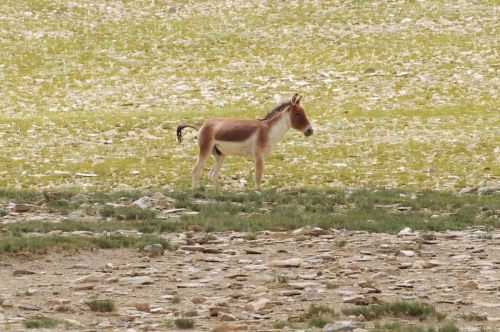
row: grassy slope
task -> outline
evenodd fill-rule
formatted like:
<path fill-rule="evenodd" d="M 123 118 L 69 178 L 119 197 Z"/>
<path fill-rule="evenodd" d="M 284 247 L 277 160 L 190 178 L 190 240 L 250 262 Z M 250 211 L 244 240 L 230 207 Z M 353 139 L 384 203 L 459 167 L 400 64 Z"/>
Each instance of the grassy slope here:
<path fill-rule="evenodd" d="M 0 91 L 0 186 L 32 189 L 59 186 L 82 186 L 108 190 L 125 186 L 146 187 L 168 185 L 179 189 L 187 186 L 196 148 L 190 139 L 184 146 L 175 145 L 174 128 L 179 121 L 199 123 L 207 116 L 234 116 L 252 118 L 265 113 L 274 105 L 274 95 L 288 96 L 297 90 L 305 95 L 305 106 L 316 128 L 316 135 L 307 140 L 297 133 L 290 134 L 268 161 L 266 180 L 268 186 L 317 186 L 398 187 L 454 190 L 467 186 L 473 186 L 500 176 L 499 49 L 498 1 L 373 2 L 369 1 L 273 2 L 171 1 L 7 0 L 0 3 L 0 77 L 2 84 Z M 241 177 L 248 177 L 250 162 L 232 157 L 223 168 L 227 187 L 237 187 Z M 77 177 L 77 172 L 96 173 L 96 178 Z"/>

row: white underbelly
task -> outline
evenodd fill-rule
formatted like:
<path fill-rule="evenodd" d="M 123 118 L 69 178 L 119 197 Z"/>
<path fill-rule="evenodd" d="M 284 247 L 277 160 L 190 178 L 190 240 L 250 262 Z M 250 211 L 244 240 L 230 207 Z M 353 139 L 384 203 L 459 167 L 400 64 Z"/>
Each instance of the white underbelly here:
<path fill-rule="evenodd" d="M 255 152 L 255 137 L 253 136 L 248 139 L 244 141 L 239 142 L 223 141 L 215 141 L 216 147 L 225 155 L 244 155 L 253 156 Z"/>

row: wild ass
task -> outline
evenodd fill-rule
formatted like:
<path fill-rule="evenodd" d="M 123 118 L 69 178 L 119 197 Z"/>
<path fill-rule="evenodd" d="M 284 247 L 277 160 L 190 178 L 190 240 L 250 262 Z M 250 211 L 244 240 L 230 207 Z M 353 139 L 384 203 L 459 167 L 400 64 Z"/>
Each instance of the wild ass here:
<path fill-rule="evenodd" d="M 198 160 L 192 172 L 192 189 L 198 188 L 199 180 L 205 162 L 211 154 L 215 157 L 215 164 L 209 173 L 210 178 L 216 181 L 226 155 L 241 155 L 253 157 L 255 161 L 255 176 L 256 188 L 260 188 L 263 171 L 263 156 L 270 154 L 271 150 L 290 128 L 303 132 L 305 136 L 313 135 L 313 130 L 300 103 L 302 97 L 295 94 L 290 101 L 284 102 L 277 106 L 262 119 L 254 120 L 226 119 L 209 119 L 205 121 L 199 130 L 198 136 L 199 152 Z M 177 126 L 177 137 L 179 144 L 182 140 L 182 130 L 188 127 L 197 130 L 199 128 L 186 124 Z"/>

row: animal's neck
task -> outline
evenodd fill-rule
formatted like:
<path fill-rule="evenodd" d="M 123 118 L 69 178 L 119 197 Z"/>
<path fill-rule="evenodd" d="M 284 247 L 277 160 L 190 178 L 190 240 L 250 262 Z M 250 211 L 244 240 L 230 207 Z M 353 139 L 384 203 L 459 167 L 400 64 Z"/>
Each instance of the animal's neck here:
<path fill-rule="evenodd" d="M 286 132 L 290 129 L 291 125 L 289 116 L 289 112 L 284 112 L 277 117 L 273 118 L 270 122 L 269 139 L 269 144 L 270 146 L 274 145 L 282 139 Z"/>

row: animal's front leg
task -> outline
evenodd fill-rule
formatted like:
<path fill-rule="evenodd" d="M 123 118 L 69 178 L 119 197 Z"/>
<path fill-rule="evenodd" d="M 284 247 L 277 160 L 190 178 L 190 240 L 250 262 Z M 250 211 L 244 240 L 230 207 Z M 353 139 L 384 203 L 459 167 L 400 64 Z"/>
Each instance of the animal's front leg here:
<path fill-rule="evenodd" d="M 256 188 L 259 189 L 260 189 L 262 176 L 263 174 L 263 158 L 261 155 L 257 155 L 255 158 L 255 162 L 256 170 L 255 174 Z"/>

